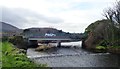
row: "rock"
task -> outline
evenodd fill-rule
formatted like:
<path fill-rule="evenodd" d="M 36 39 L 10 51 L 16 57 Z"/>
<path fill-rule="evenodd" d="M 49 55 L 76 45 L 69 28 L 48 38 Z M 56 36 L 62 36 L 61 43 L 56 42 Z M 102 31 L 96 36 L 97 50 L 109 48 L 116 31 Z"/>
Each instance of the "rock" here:
<path fill-rule="evenodd" d="M 44 51 L 55 47 L 53 46 L 47 45 L 43 44 L 45 45 L 40 46 L 35 49 L 35 51 Z"/>

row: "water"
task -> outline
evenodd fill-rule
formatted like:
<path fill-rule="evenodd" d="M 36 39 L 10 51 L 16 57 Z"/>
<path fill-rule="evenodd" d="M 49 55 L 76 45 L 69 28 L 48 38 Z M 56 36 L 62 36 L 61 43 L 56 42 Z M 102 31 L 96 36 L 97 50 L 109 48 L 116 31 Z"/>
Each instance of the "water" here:
<path fill-rule="evenodd" d="M 76 42 L 63 42 L 62 41 L 61 46 L 77 46 L 81 47 L 82 41 L 78 41 Z M 57 46 L 57 43 L 48 43 L 54 46 Z"/>
<path fill-rule="evenodd" d="M 27 56 L 36 63 L 41 64 L 46 64 L 50 67 L 115 67 L 119 66 L 119 56 L 117 55 L 113 55 L 109 53 L 94 53 L 86 51 L 80 48 L 81 46 L 81 42 L 80 41 L 76 42 L 68 42 L 62 43 L 62 46 L 73 46 L 69 48 L 59 48 L 44 52 L 36 52 L 34 48 L 28 49 L 27 52 Z M 74 46 L 78 46 L 78 48 L 74 48 Z"/>
<path fill-rule="evenodd" d="M 81 47 L 82 42 L 80 41 L 76 41 L 78 42 L 65 42 L 61 43 L 61 45 L 66 46 L 77 46 Z"/>

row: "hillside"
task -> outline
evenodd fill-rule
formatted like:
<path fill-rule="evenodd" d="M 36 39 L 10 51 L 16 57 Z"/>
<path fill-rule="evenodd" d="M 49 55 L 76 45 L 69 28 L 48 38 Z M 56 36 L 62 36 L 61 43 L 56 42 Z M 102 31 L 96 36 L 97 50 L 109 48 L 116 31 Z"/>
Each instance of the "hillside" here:
<path fill-rule="evenodd" d="M 0 38 L 3 36 L 11 36 L 20 35 L 22 33 L 22 29 L 20 29 L 12 25 L 8 24 L 4 22 L 1 22 L 0 20 Z"/>
<path fill-rule="evenodd" d="M 23 33 L 25 35 L 25 37 L 31 36 L 30 37 L 34 37 L 34 36 L 39 37 L 40 35 L 41 37 L 49 37 L 49 36 L 52 36 L 53 39 L 55 37 L 55 38 L 72 38 L 72 39 L 79 39 L 80 40 L 82 38 L 82 33 L 69 33 L 69 32 L 65 32 L 61 30 L 59 30 L 54 28 L 28 28 L 28 29 L 24 29 Z M 33 35 L 35 35 L 33 36 Z M 31 34 L 32 34 L 32 35 Z"/>
<path fill-rule="evenodd" d="M 2 25 L 2 28 L 0 28 L 0 31 L 5 32 L 20 32 L 23 31 L 18 28 L 12 25 L 8 24 L 4 22 L 0 22 L 0 25 Z"/>

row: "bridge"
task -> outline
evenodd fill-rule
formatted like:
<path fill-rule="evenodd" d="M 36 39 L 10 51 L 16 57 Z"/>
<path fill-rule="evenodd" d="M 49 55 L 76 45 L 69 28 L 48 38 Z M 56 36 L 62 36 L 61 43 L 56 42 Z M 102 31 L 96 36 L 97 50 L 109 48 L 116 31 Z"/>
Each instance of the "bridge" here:
<path fill-rule="evenodd" d="M 54 42 L 59 44 L 56 45 L 61 46 L 61 42 L 67 42 L 80 41 L 81 40 L 79 36 L 80 35 L 74 35 L 76 34 L 73 35 L 69 33 L 64 32 L 56 29 L 50 28 L 32 28 L 24 30 L 23 34 L 24 34 L 23 38 L 24 36 L 25 40 L 26 38 L 30 46 L 34 46 L 38 44 L 38 42 L 43 43 L 49 43 Z M 75 38 L 72 37 L 77 37 L 77 39 Z"/>
<path fill-rule="evenodd" d="M 28 40 L 32 40 L 45 41 L 72 41 L 72 39 L 68 38 L 28 38 Z"/>

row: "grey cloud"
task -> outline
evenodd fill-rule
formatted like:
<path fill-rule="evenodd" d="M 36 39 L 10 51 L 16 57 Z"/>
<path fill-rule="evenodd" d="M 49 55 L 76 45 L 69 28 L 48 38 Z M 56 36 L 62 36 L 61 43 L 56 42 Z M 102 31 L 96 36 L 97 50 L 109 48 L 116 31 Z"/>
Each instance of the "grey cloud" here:
<path fill-rule="evenodd" d="M 2 15 L 2 20 L 0 21 L 9 22 L 7 23 L 12 23 L 12 25 L 18 26 L 22 26 L 22 24 L 20 23 L 24 23 L 28 21 L 26 20 L 20 16 L 14 13 L 11 9 L 7 8 L 2 8 L 2 12 L 1 10 L 2 14 L 1 17 Z"/>
<path fill-rule="evenodd" d="M 1 22 L 2 21 L 3 21 L 10 23 L 13 25 L 17 26 L 18 27 L 23 27 L 26 25 L 24 24 L 34 23 L 35 22 L 36 23 L 42 21 L 43 21 L 47 23 L 54 23 L 54 24 L 63 22 L 63 20 L 59 18 L 55 17 L 50 17 L 40 14 L 36 13 L 33 11 L 21 8 L 11 9 L 13 8 L 0 7 L 0 9 L 2 9 L 2 10 L 1 12 L 0 10 L 0 14 L 2 11 L 2 20 L 1 19 L 0 17 Z M 27 19 L 27 17 L 32 19 L 28 20 L 30 19 Z"/>

